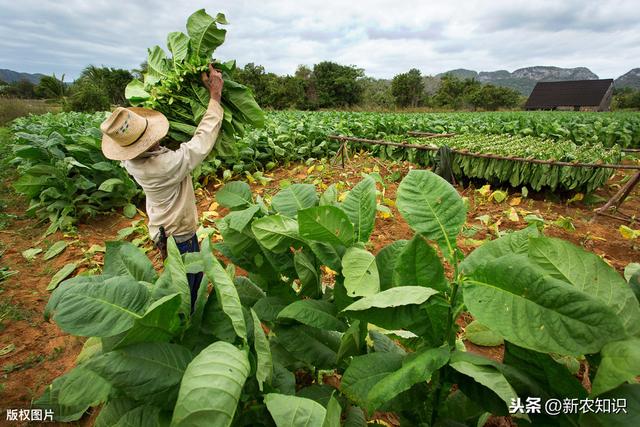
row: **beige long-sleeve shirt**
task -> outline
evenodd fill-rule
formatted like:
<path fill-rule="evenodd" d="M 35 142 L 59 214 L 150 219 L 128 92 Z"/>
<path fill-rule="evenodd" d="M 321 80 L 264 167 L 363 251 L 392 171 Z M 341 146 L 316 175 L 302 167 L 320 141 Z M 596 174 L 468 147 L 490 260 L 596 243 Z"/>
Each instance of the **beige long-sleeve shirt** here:
<path fill-rule="evenodd" d="M 199 124 L 192 139 L 181 144 L 175 151 L 162 147 L 155 151 L 147 152 L 135 159 L 123 161 L 122 165 L 142 188 L 146 197 L 146 210 L 149 220 L 148 228 L 151 238 L 157 241 L 159 234 L 159 227 L 163 225 L 168 236 L 173 236 L 178 242 L 188 240 L 197 230 L 198 221 L 195 197 L 192 181 L 191 172 L 206 158 L 213 148 L 222 124 L 223 110 L 218 102 L 211 100 L 206 113 Z"/>

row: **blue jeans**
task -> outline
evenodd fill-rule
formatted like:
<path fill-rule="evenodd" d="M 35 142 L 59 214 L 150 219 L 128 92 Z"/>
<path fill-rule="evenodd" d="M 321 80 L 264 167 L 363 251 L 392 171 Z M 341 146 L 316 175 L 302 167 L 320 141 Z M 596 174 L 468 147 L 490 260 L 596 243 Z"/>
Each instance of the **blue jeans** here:
<path fill-rule="evenodd" d="M 190 291 L 191 305 L 191 313 L 193 313 L 198 292 L 203 276 L 202 272 L 198 273 L 192 274 L 187 273 L 187 277 Z M 200 251 L 198 240 L 195 234 L 192 238 L 186 241 L 181 243 L 177 243 L 177 246 L 181 254 L 196 252 Z"/>

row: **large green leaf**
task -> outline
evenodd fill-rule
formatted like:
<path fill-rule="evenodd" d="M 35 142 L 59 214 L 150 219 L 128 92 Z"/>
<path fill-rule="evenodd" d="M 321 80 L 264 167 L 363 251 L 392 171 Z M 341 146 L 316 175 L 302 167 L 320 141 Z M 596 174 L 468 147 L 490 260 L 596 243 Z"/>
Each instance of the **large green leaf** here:
<path fill-rule="evenodd" d="M 323 330 L 306 326 L 292 326 L 290 327 L 279 327 L 276 331 L 277 342 L 281 345 L 297 359 L 315 366 L 322 369 L 332 369 L 335 365 L 337 358 L 337 354 L 340 344 L 340 333 L 333 331 Z"/>
<path fill-rule="evenodd" d="M 97 373 L 108 381 L 115 387 L 133 399 L 157 402 L 164 404 L 171 403 L 176 396 L 177 387 L 181 380 L 187 366 L 192 358 L 191 352 L 183 346 L 167 343 L 142 343 L 129 346 L 103 354 L 90 360 L 86 366 Z"/>
<path fill-rule="evenodd" d="M 375 257 L 369 251 L 355 247 L 350 247 L 345 253 L 342 259 L 342 273 L 345 278 L 344 285 L 350 297 L 361 296 L 370 296 L 375 294 L 380 290 L 379 276 Z"/>
<path fill-rule="evenodd" d="M 116 426 L 118 422 L 123 416 L 137 407 L 139 403 L 127 398 L 112 398 L 102 407 L 95 421 L 94 427 L 111 427 Z"/>
<path fill-rule="evenodd" d="M 448 256 L 452 255 L 456 244 L 456 238 L 466 220 L 466 208 L 458 192 L 445 180 L 432 172 L 424 170 L 411 170 L 399 185 L 397 193 L 397 206 L 400 213 L 414 231 L 423 235 L 428 239 L 438 242 Z"/>
<path fill-rule="evenodd" d="M 611 408 L 610 413 L 602 412 L 596 413 L 595 411 L 582 413 L 579 419 L 580 427 L 634 427 L 640 424 L 640 384 L 625 384 L 613 390 L 598 397 L 611 402 L 615 402 L 615 407 Z"/>
<path fill-rule="evenodd" d="M 247 208 L 249 205 L 253 203 L 250 187 L 246 182 L 237 181 L 233 181 L 226 184 L 219 190 L 217 192 L 215 196 L 218 203 L 224 207 L 234 210 Z"/>
<path fill-rule="evenodd" d="M 214 50 L 219 46 L 224 43 L 226 30 L 222 29 L 218 29 L 216 24 L 218 21 L 207 14 L 204 9 L 200 9 L 191 15 L 187 21 L 187 30 L 191 40 L 191 46 L 193 53 L 201 57 L 210 57 Z"/>
<path fill-rule="evenodd" d="M 392 282 L 393 286 L 424 286 L 432 288 L 444 293 L 448 291 L 448 284 L 444 274 L 444 268 L 437 253 L 421 235 L 415 235 L 413 239 L 402 248 L 395 261 L 395 266 L 392 277 Z"/>
<path fill-rule="evenodd" d="M 224 312 L 229 318 L 238 337 L 246 341 L 247 339 L 247 328 L 245 322 L 239 297 L 235 286 L 231 278 L 213 255 L 210 246 L 209 239 L 204 239 L 201 252 L 206 275 L 213 284 L 218 299 Z"/>
<path fill-rule="evenodd" d="M 299 251 L 294 254 L 294 266 L 301 285 L 301 293 L 302 295 L 314 298 L 320 296 L 322 292 L 320 273 L 318 268 L 315 264 L 313 254 L 309 254 L 303 250 L 304 251 Z"/>
<path fill-rule="evenodd" d="M 301 236 L 306 239 L 337 245 L 349 246 L 353 242 L 354 236 L 354 228 L 347 215 L 339 208 L 332 206 L 319 206 L 317 207 L 305 209 L 298 212 L 299 231 Z"/>
<path fill-rule="evenodd" d="M 333 394 L 327 405 L 325 418 L 323 422 L 322 427 L 341 427 L 341 419 L 342 409 L 340 404 Z"/>
<path fill-rule="evenodd" d="M 494 362 L 475 355 L 457 351 L 452 354 L 449 366 L 460 373 L 469 377 L 478 383 L 486 387 L 500 397 L 507 407 L 513 400 L 517 399 L 518 396 L 503 374 L 494 366 Z M 516 417 L 520 414 L 515 414 Z"/>
<path fill-rule="evenodd" d="M 317 204 L 318 198 L 317 198 L 315 186 L 311 184 L 293 184 L 279 192 L 272 198 L 271 205 L 277 212 L 291 218 L 295 218 L 299 210 L 313 207 Z"/>
<path fill-rule="evenodd" d="M 270 385 L 273 375 L 273 363 L 270 349 L 269 342 L 261 326 L 260 320 L 254 310 L 250 308 L 251 315 L 253 320 L 254 340 L 254 346 L 257 356 L 256 377 L 261 392 L 263 389 L 263 385 L 266 381 Z"/>
<path fill-rule="evenodd" d="M 173 415 L 172 426 L 200 426 L 204 427 L 217 426 L 226 427 L 231 425 L 238 403 L 242 389 L 250 371 L 250 366 L 246 350 L 240 350 L 228 343 L 220 341 L 212 344 L 195 357 L 187 367 L 183 377 Z"/>
<path fill-rule="evenodd" d="M 53 313 L 53 318 L 60 328 L 68 333 L 81 336 L 91 336 L 106 337 L 116 335 L 131 328 L 137 319 L 142 317 L 149 298 L 147 288 L 130 277 L 121 276 L 97 281 L 91 280 L 74 282 L 74 286 L 59 287 L 52 295 L 47 311 Z"/>
<path fill-rule="evenodd" d="M 343 310 L 348 316 L 372 323 L 381 327 L 388 329 L 399 329 L 407 327 L 417 322 L 419 323 L 424 316 L 420 309 L 420 305 L 424 303 L 432 296 L 439 292 L 430 288 L 418 286 L 402 286 L 395 287 L 361 299 L 348 306 Z"/>
<path fill-rule="evenodd" d="M 169 49 L 172 54 L 172 58 L 175 63 L 184 61 L 188 57 L 189 41 L 189 37 L 185 34 L 181 32 L 170 32 L 167 37 L 167 45 Z"/>
<path fill-rule="evenodd" d="M 111 390 L 111 385 L 106 381 L 95 373 L 90 370 L 83 367 L 75 367 L 69 372 L 57 378 L 48 386 L 40 397 L 34 401 L 33 406 L 37 408 L 48 409 L 53 411 L 54 420 L 65 422 L 74 421 L 80 419 L 84 413 L 89 407 L 96 406 L 104 402 L 108 397 Z"/>
<path fill-rule="evenodd" d="M 348 216 L 354 226 L 355 236 L 355 241 L 367 242 L 374 226 L 376 210 L 376 192 L 375 181 L 370 177 L 366 177 L 355 186 L 348 194 L 341 206 Z"/>
<path fill-rule="evenodd" d="M 264 401 L 270 413 L 278 427 L 322 427 L 326 413 L 325 407 L 310 399 L 274 393 L 271 393 L 264 396 Z"/>
<path fill-rule="evenodd" d="M 378 268 L 380 279 L 380 290 L 385 290 L 393 287 L 393 275 L 398 255 L 408 242 L 407 240 L 397 240 L 386 246 L 381 250 L 380 250 L 376 256 L 376 263 Z"/>
<path fill-rule="evenodd" d="M 132 105 L 136 105 L 139 103 L 149 99 L 151 95 L 144 89 L 144 85 L 139 79 L 134 79 L 126 86 L 125 91 L 125 98 L 130 101 Z"/>
<path fill-rule="evenodd" d="M 372 410 L 379 407 L 386 402 L 419 382 L 429 381 L 433 373 L 445 365 L 449 359 L 449 350 L 443 347 L 422 350 L 411 354 L 403 359 L 401 368 L 387 375 L 379 381 L 372 387 L 367 396 L 367 406 Z"/>
<path fill-rule="evenodd" d="M 190 290 L 186 273 L 186 269 L 183 258 L 174 239 L 170 237 L 167 242 L 167 250 L 168 256 L 164 263 L 164 271 L 157 282 L 153 290 L 155 299 L 160 297 L 177 293 L 181 296 L 181 306 L 180 311 L 185 315 L 191 313 Z"/>
<path fill-rule="evenodd" d="M 609 391 L 617 387 L 625 382 L 636 382 L 636 377 L 640 376 L 640 338 L 627 339 L 629 340 L 612 342 L 604 346 L 601 352 L 602 358 L 593 383 L 591 394 L 596 396 Z"/>
<path fill-rule="evenodd" d="M 290 319 L 295 320 L 303 324 L 321 329 L 336 330 L 342 332 L 346 330 L 346 325 L 336 317 L 337 311 L 334 304 L 327 301 L 306 299 L 295 302 L 287 306 L 279 312 L 278 319 Z"/>
<path fill-rule="evenodd" d="M 464 282 L 464 302 L 473 316 L 479 321 L 502 335 L 505 339 L 523 347 L 546 353 L 552 352 L 561 354 L 576 355 L 598 352 L 605 343 L 624 338 L 623 326 L 613 310 L 594 297 L 577 290 L 568 284 L 545 274 L 524 255 L 506 255 L 489 262 L 479 269 Z"/>
<path fill-rule="evenodd" d="M 126 275 L 130 276 L 136 280 L 153 283 L 157 280 L 158 276 L 151 262 L 142 250 L 129 242 L 117 241 L 110 241 L 105 243 L 106 249 L 103 273 L 112 276 Z"/>
<path fill-rule="evenodd" d="M 342 378 L 341 382 L 340 389 L 348 398 L 362 406 L 368 406 L 369 401 L 368 398 L 369 394 L 379 381 L 383 379 L 388 375 L 401 368 L 404 356 L 396 353 L 377 353 L 354 357 L 349 365 Z"/>
<path fill-rule="evenodd" d="M 297 245 L 301 245 L 300 237 L 298 234 L 298 224 L 295 220 L 288 217 L 280 215 L 271 215 L 256 220 L 252 222 L 251 227 L 253 233 L 262 246 L 276 253 L 281 253 L 287 251 L 292 246 Z"/>
<path fill-rule="evenodd" d="M 251 221 L 255 215 L 260 209 L 260 206 L 256 205 L 252 205 L 247 208 L 242 210 L 233 211 L 229 213 L 225 216 L 225 220 L 227 221 L 230 228 L 238 232 L 242 232 L 245 228 Z"/>
<path fill-rule="evenodd" d="M 620 318 L 628 334 L 632 336 L 640 334 L 640 306 L 633 293 L 622 276 L 621 276 L 598 256 L 568 242 L 557 238 L 540 237 L 532 239 L 529 244 L 529 258 L 554 278 L 565 281 L 581 291 L 600 300 L 612 309 Z"/>
<path fill-rule="evenodd" d="M 527 254 L 529 246 L 529 239 L 533 237 L 537 237 L 541 234 L 535 226 L 530 226 L 525 229 L 509 233 L 497 239 L 485 243 L 470 253 L 460 264 L 460 271 L 466 275 L 471 275 L 475 270 L 488 262 L 505 255 L 512 254 Z"/>
<path fill-rule="evenodd" d="M 148 50 L 147 69 L 149 74 L 153 75 L 157 78 L 166 78 L 169 73 L 169 67 L 168 67 L 166 55 L 162 48 L 158 46 L 154 46 L 154 47 Z"/>
<path fill-rule="evenodd" d="M 180 322 L 179 309 L 181 305 L 181 296 L 178 294 L 172 294 L 161 298 L 150 305 L 142 317 L 135 320 L 133 327 L 120 336 L 113 337 L 108 339 L 109 342 L 115 338 L 114 342 L 110 342 L 110 348 L 114 349 L 138 343 L 151 342 L 169 342 L 180 327 Z"/>
<path fill-rule="evenodd" d="M 482 346 L 498 346 L 504 343 L 503 337 L 486 326 L 476 320 L 474 320 L 465 327 L 464 332 L 464 338 L 465 338 L 474 344 Z"/>

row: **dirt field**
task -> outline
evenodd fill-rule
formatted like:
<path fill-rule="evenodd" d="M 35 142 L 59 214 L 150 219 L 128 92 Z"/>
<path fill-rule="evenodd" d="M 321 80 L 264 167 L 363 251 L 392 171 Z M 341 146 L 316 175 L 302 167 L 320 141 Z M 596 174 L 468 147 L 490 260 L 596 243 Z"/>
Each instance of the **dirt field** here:
<path fill-rule="evenodd" d="M 25 217 L 26 202 L 12 194 L 9 180 L 2 183 L 0 198 L 7 205 L 0 219 L 0 254 L 4 250 L 0 265 L 18 273 L 0 283 L 0 411 L 0 425 L 5 425 L 6 408 L 28 408 L 30 404 L 54 378 L 71 368 L 84 340 L 63 334 L 54 324 L 43 321 L 42 313 L 50 294 L 46 289 L 52 275 L 66 263 L 77 262 L 80 266 L 76 273 L 98 267 L 102 261 L 102 253 L 88 254 L 89 248 L 116 238 L 119 230 L 131 225 L 131 221 L 118 214 L 94 218 L 79 226 L 77 233 L 68 235 L 58 233 L 41 239 L 47 225 Z M 591 222 L 593 207 L 579 200 L 569 203 L 544 193 L 524 195 L 510 191 L 509 197 L 499 203 L 488 196 L 492 192 L 469 186 L 458 189 L 469 202 L 467 224 L 458 242 L 465 254 L 500 231 L 527 227 L 525 216 L 534 215 L 545 220 L 545 234 L 569 240 L 597 254 L 621 272 L 628 263 L 640 261 L 640 240 L 625 240 L 618 230 L 620 222 L 602 216 L 595 222 Z M 366 156 L 352 159 L 345 169 L 327 164 L 291 165 L 265 175 L 272 180 L 265 185 L 251 183 L 254 194 L 274 195 L 285 181 L 314 183 L 322 187 L 340 181 L 344 192 L 360 180 L 362 173 L 379 172 L 385 181 L 384 201 L 391 211 L 390 217 L 379 213 L 371 240 L 374 254 L 393 240 L 411 238 L 412 232 L 394 207 L 397 184 L 412 165 L 388 163 Z M 62 238 L 71 243 L 63 253 L 49 261 L 42 261 L 42 254 L 29 262 L 21 255 L 24 250 L 35 247 L 45 248 Z M 213 204 L 216 184 L 210 184 L 205 188 L 197 191 L 199 211 L 212 220 L 226 213 Z M 627 174 L 620 173 L 613 178 L 607 187 L 597 191 L 598 196 L 607 198 L 617 190 Z M 636 190 L 625 204 L 623 211 L 633 215 L 640 211 L 640 191 Z M 470 345 L 471 350 L 481 352 L 495 358 L 500 358 L 500 348 L 485 349 Z M 148 253 L 156 265 L 161 266 L 157 252 L 153 249 Z M 95 415 L 74 425 L 91 425 Z"/>

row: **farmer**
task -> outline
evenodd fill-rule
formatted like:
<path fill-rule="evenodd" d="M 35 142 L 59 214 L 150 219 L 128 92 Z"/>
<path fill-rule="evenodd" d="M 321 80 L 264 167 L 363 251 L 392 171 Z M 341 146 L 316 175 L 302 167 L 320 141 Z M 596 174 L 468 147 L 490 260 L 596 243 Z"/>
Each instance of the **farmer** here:
<path fill-rule="evenodd" d="M 202 73 L 202 79 L 210 94 L 208 107 L 191 140 L 183 143 L 174 151 L 160 145 L 160 141 L 166 136 L 169 129 L 169 122 L 163 114 L 153 110 L 133 107 L 127 108 L 118 107 L 100 126 L 103 134 L 102 151 L 107 158 L 120 161 L 123 166 L 142 188 L 146 197 L 146 209 L 149 220 L 148 228 L 151 237 L 161 252 L 166 252 L 166 237 L 170 236 L 174 238 L 180 253 L 196 252 L 200 250 L 196 234 L 198 219 L 191 173 L 210 153 L 219 133 L 223 117 L 223 110 L 220 104 L 223 81 L 221 74 L 210 65 L 208 74 Z M 191 310 L 193 311 L 198 290 L 202 277 L 202 273 L 187 274 L 191 296 Z"/>

